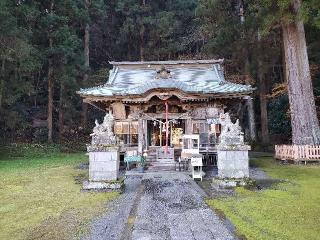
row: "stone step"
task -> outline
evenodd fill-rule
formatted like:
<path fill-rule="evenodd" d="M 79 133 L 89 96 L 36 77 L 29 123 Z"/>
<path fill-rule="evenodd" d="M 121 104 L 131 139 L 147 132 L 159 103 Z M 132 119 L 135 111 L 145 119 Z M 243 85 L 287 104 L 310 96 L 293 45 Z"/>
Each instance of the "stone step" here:
<path fill-rule="evenodd" d="M 175 166 L 151 166 L 149 167 L 148 167 L 147 171 L 175 171 Z"/>
<path fill-rule="evenodd" d="M 153 162 L 150 162 L 150 165 L 171 165 L 169 164 L 174 165 L 175 165 L 175 162 L 164 161 L 162 162 L 157 161 Z"/>
<path fill-rule="evenodd" d="M 165 164 L 163 165 L 152 165 L 147 167 L 150 168 L 160 168 L 165 167 L 163 168 L 169 167 L 173 167 L 174 169 L 175 165 L 169 164 Z"/>
<path fill-rule="evenodd" d="M 172 159 L 157 159 L 156 162 L 170 162 L 174 163 L 175 161 Z"/>

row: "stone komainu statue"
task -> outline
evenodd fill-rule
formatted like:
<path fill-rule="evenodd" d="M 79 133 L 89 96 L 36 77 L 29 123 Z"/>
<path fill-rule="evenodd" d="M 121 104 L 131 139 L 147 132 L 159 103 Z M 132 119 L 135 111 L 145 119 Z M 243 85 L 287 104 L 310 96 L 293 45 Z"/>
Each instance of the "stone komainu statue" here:
<path fill-rule="evenodd" d="M 116 143 L 116 139 L 112 130 L 114 122 L 114 118 L 112 114 L 111 113 L 107 113 L 104 118 L 103 122 L 100 125 L 96 119 L 95 122 L 95 126 L 93 129 L 93 133 L 89 135 L 92 136 L 92 145 L 115 145 Z"/>
<path fill-rule="evenodd" d="M 238 120 L 234 123 L 231 121 L 229 113 L 224 113 L 226 114 L 220 114 L 220 119 L 222 128 L 221 132 L 220 141 L 221 144 L 231 145 L 236 144 L 244 144 L 244 140 L 243 133 L 239 124 L 239 120 L 237 119 Z"/>

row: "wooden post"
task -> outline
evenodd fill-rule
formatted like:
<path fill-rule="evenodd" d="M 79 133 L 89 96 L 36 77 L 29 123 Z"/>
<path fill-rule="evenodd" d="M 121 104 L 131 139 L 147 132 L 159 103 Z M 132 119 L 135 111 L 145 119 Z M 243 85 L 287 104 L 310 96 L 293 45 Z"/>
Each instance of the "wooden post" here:
<path fill-rule="evenodd" d="M 294 145 L 293 148 L 294 161 L 297 161 L 299 158 L 298 150 L 298 146 L 296 145 Z"/>
<path fill-rule="evenodd" d="M 162 147 L 162 120 L 160 123 L 160 132 L 159 136 L 160 140 L 160 147 Z"/>
<path fill-rule="evenodd" d="M 310 151 L 308 146 L 304 146 L 305 153 L 306 157 L 305 155 L 306 159 L 308 159 L 310 158 L 309 150 Z"/>
<path fill-rule="evenodd" d="M 143 153 L 144 141 L 144 135 L 143 122 L 144 120 L 140 118 L 139 117 L 138 124 L 138 151 L 141 155 Z"/>
<path fill-rule="evenodd" d="M 174 123 L 170 122 L 170 144 L 172 147 L 172 135 L 173 137 L 172 132 L 173 124 Z"/>
<path fill-rule="evenodd" d="M 144 141 L 145 145 L 144 143 L 144 147 L 143 151 L 144 150 L 148 148 L 148 143 L 149 145 L 148 140 L 148 120 L 145 119 L 143 124 L 144 128 Z"/>
<path fill-rule="evenodd" d="M 192 134 L 192 122 L 191 117 L 188 117 L 186 120 L 185 133 L 188 134 Z"/>

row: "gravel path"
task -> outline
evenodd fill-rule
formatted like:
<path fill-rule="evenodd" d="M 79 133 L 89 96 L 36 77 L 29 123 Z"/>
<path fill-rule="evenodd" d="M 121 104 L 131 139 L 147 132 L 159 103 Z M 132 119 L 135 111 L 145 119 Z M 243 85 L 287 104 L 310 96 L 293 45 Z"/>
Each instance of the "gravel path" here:
<path fill-rule="evenodd" d="M 94 221 L 91 226 L 91 234 L 86 239 L 107 239 L 160 240 L 170 239 L 175 240 L 201 240 L 219 239 L 223 240 L 236 239 L 232 233 L 228 224 L 223 221 L 204 203 L 203 198 L 204 193 L 198 185 L 194 183 L 191 178 L 182 173 L 174 172 L 159 172 L 157 173 L 147 173 L 137 176 L 127 176 L 126 183 L 126 191 L 115 201 L 109 204 L 107 212 L 104 216 Z"/>
<path fill-rule="evenodd" d="M 132 240 L 149 239 L 155 240 L 166 239 L 180 240 L 221 239 L 225 240 L 230 239 L 235 239 L 230 231 L 226 226 L 210 208 L 204 203 L 202 190 L 187 176 L 181 173 L 160 173 L 145 175 L 142 182 L 144 186 L 144 193 L 141 198 L 135 222 L 132 233 Z"/>
<path fill-rule="evenodd" d="M 124 229 L 126 229 L 127 222 L 131 209 L 138 194 L 137 190 L 141 184 L 141 176 L 132 176 L 125 179 L 126 188 L 124 193 L 120 195 L 117 199 L 107 204 L 106 208 L 107 210 L 105 214 L 96 219 L 92 221 L 90 228 L 90 234 L 82 239 L 89 240 L 116 240 L 121 239 Z"/>

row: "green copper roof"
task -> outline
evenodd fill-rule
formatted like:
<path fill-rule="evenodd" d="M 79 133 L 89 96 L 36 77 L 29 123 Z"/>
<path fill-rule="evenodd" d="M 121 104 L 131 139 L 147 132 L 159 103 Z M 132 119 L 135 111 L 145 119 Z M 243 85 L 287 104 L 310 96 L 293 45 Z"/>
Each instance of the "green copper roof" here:
<path fill-rule="evenodd" d="M 196 61 L 184 61 L 150 62 L 110 62 L 115 65 L 110 72 L 108 81 L 104 85 L 97 87 L 85 89 L 81 89 L 78 93 L 83 96 L 114 96 L 118 95 L 122 96 L 133 95 L 140 95 L 150 90 L 157 89 L 179 89 L 184 92 L 189 93 L 222 94 L 245 93 L 251 93 L 254 89 L 249 85 L 244 85 L 231 83 L 225 80 L 224 77 L 223 69 L 220 64 L 221 60 L 198 60 Z M 164 71 L 163 75 L 161 71 Z"/>

